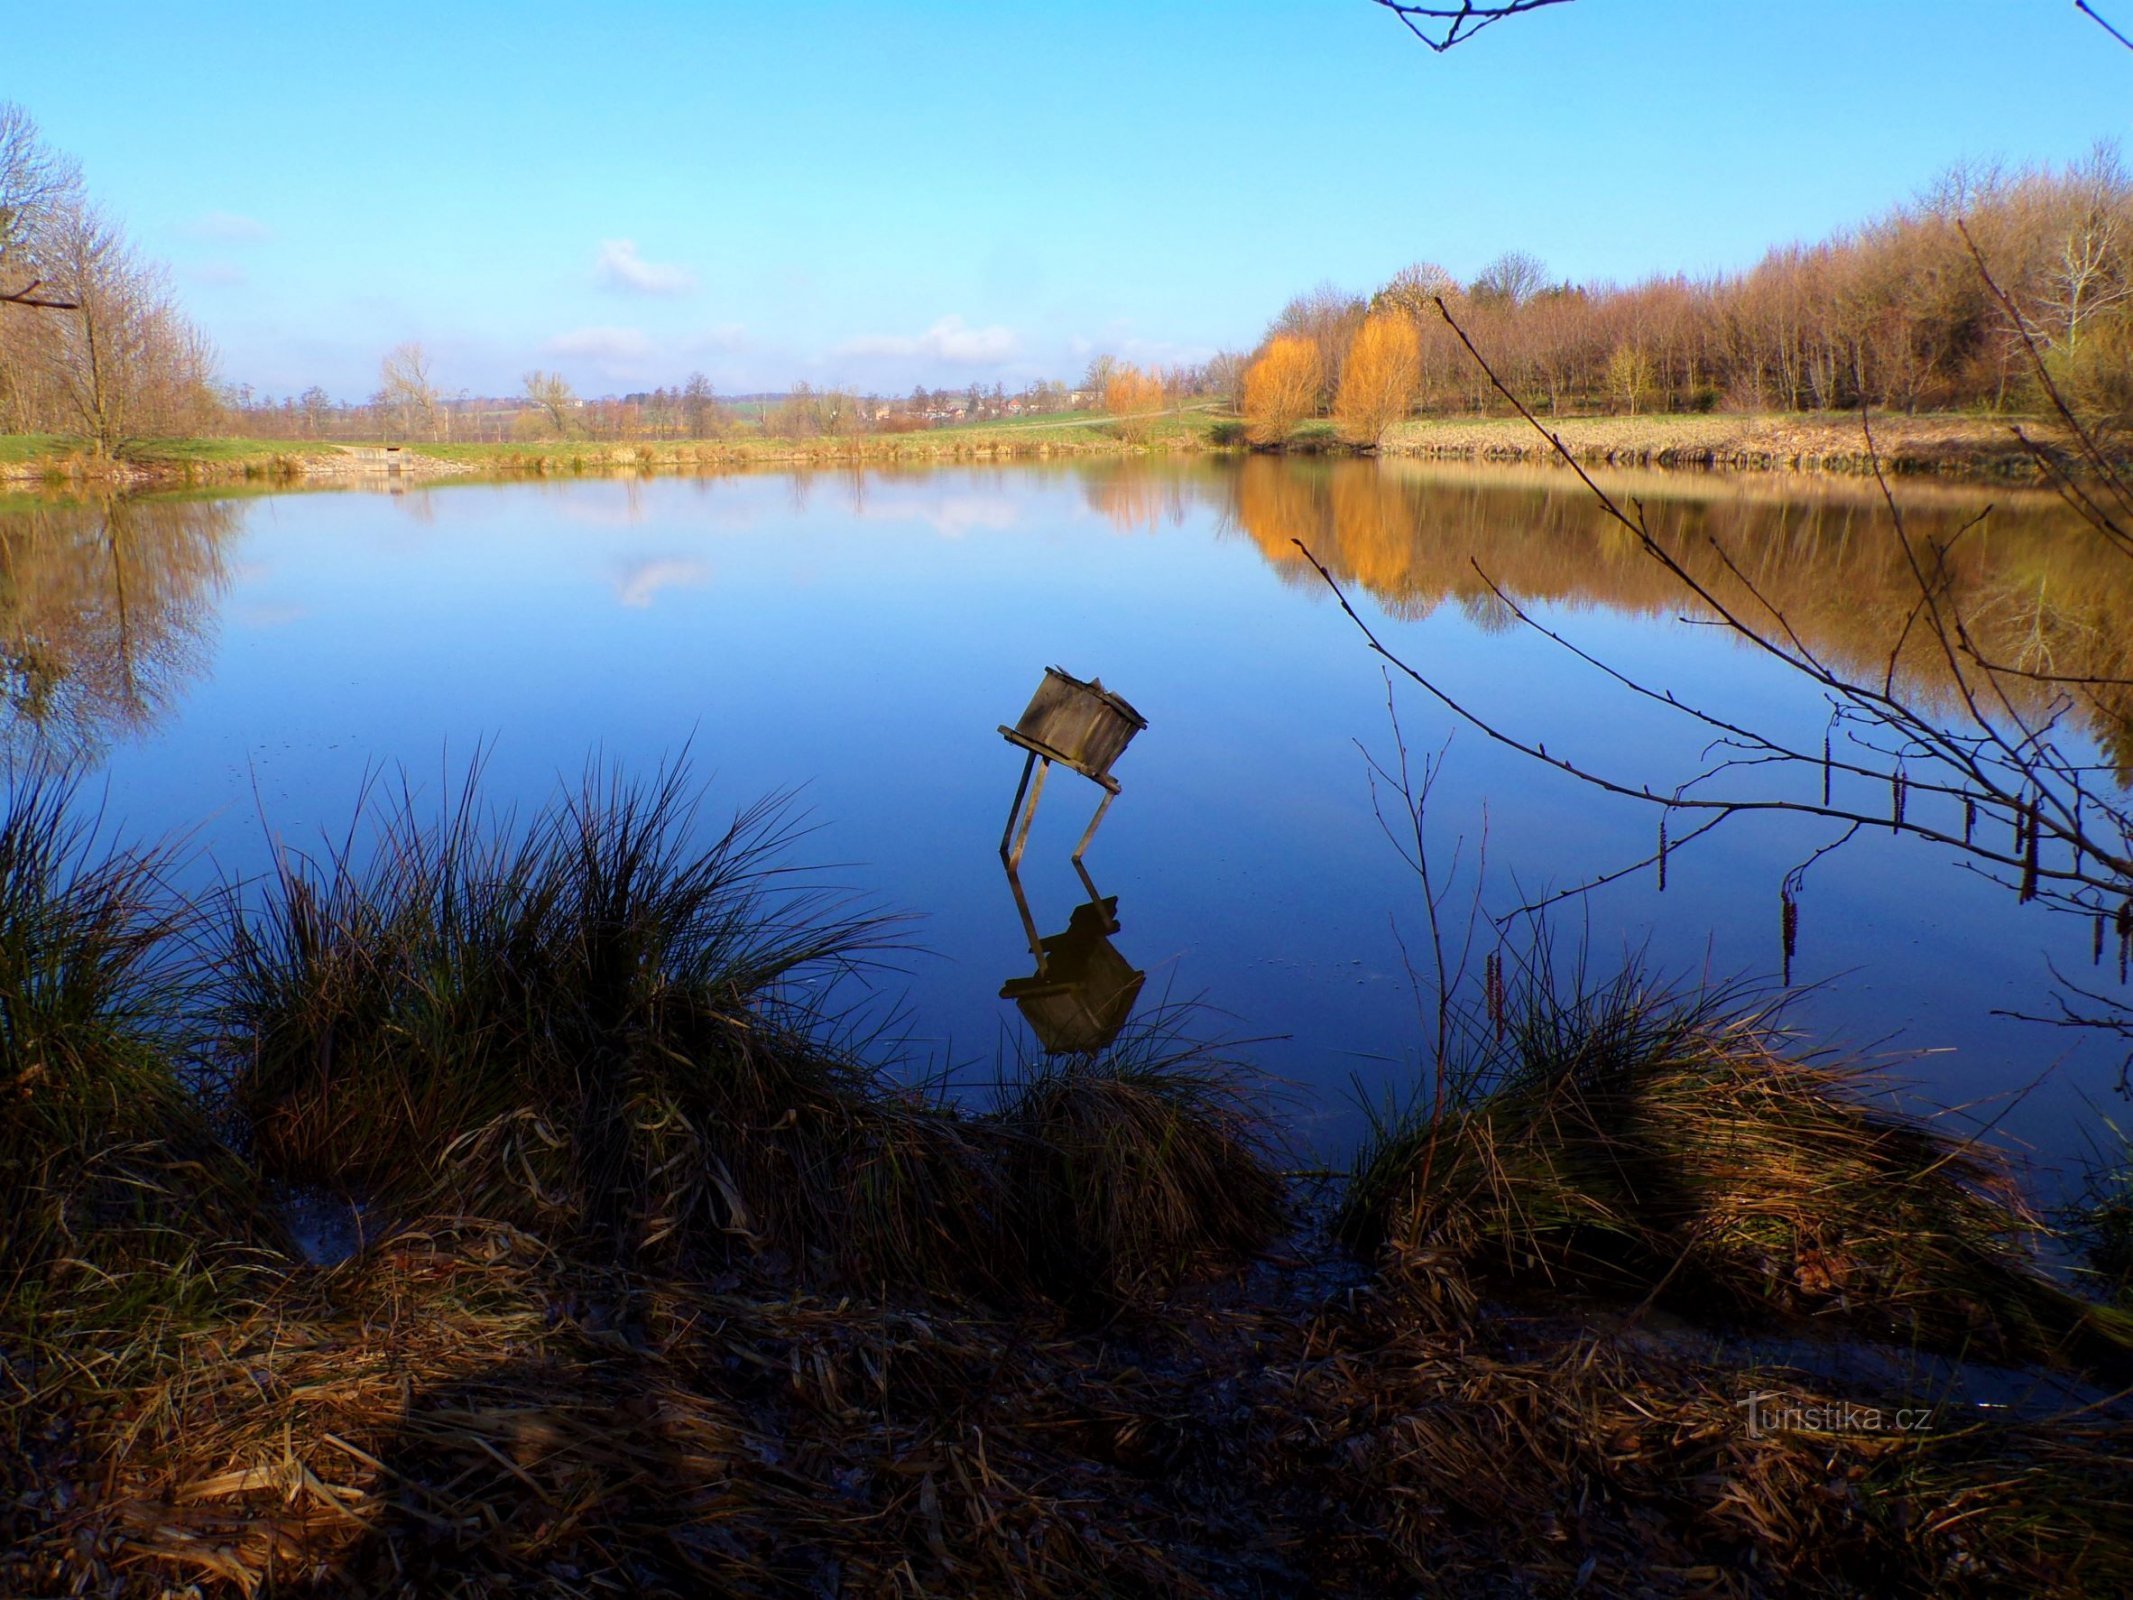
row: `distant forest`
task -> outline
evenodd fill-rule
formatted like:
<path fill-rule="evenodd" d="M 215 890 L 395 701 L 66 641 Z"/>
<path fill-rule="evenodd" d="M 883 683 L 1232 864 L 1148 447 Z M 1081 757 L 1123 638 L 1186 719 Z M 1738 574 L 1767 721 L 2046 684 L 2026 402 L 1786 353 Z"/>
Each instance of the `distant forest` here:
<path fill-rule="evenodd" d="M 1921 199 L 1822 242 L 1777 247 L 1747 272 L 1701 279 L 1662 275 L 1631 286 L 1558 284 L 1532 256 L 1506 253 L 1466 284 L 1432 263 L 1413 265 L 1368 296 L 1324 286 L 1289 302 L 1236 378 L 1236 398 L 1265 439 L 1312 415 L 1333 413 L 1351 433 L 1368 434 L 1409 413 L 1473 413 L 1503 404 L 1436 308 L 1439 299 L 1516 394 L 1542 413 L 1839 410 L 1865 405 L 1904 410 L 2022 410 L 2038 403 L 2023 334 L 2039 349 L 2055 382 L 2094 417 L 2124 419 L 2133 409 L 2133 186 L 2114 146 L 2104 145 L 2060 171 L 1956 168 Z M 2019 312 L 2019 327 L 1992 292 L 1995 282 Z"/>

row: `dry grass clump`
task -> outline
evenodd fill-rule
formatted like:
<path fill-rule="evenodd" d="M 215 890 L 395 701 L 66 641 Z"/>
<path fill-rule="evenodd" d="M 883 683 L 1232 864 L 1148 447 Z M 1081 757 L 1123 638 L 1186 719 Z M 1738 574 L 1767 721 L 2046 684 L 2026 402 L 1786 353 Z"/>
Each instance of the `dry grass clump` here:
<path fill-rule="evenodd" d="M 163 1379 L 149 1420 L 145 1392 L 115 1392 L 86 1428 L 99 1455 L 83 1480 L 104 1477 L 0 1557 L 0 1587 L 147 1594 L 195 1581 L 209 1594 L 762 1595 L 943 1593 L 1213 1595 L 1222 1576 L 1251 1568 L 1244 1528 L 1164 1487 L 1159 1467 L 1180 1462 L 1178 1389 L 1036 1319 L 1013 1322 L 583 1271 L 508 1229 L 462 1224 L 393 1238 L 335 1271 L 293 1276 L 276 1303 L 219 1331 L 216 1350 Z M 1161 1460 L 1148 1440 L 1169 1426 Z"/>
<path fill-rule="evenodd" d="M 265 1248 L 277 1238 L 248 1168 L 217 1139 L 182 1074 L 189 1050 L 178 949 L 186 914 L 160 887 L 161 855 L 112 849 L 95 822 L 77 817 L 72 782 L 44 769 L 11 772 L 0 808 L 0 1549 L 13 1544 L 40 1517 L 39 1485 L 72 1458 L 64 1396 L 130 1381 L 253 1295 L 275 1260 Z"/>
<path fill-rule="evenodd" d="M 1644 1341 L 1559 1322 L 1493 1317 L 1448 1334 L 1418 1329 L 1399 1296 L 1354 1315 L 1329 1316 L 1313 1326 L 1305 1360 L 1271 1374 L 1291 1395 L 1271 1426 L 1271 1446 L 1294 1481 L 1318 1482 L 1325 1497 L 1294 1555 L 1303 1570 L 1328 1575 L 1327 1592 L 1639 1596 L 2098 1595 L 2133 1591 L 2133 1428 L 2122 1414 L 2016 1423 L 1915 1397 L 1841 1396 L 1866 1423 L 1749 1428 L 1750 1403 L 1768 1420 L 1787 1407 L 1841 1412 L 1828 1393 L 1791 1373 L 1709 1367 Z"/>
<path fill-rule="evenodd" d="M 343 846 L 317 862 L 290 858 L 258 904 L 230 896 L 221 1001 L 240 1103 L 252 1120 L 260 1163 L 275 1177 L 355 1189 L 396 1215 L 455 1210 L 512 1221 L 559 1245 L 701 1265 L 725 1257 L 736 1242 L 805 1254 L 834 1247 L 848 1162 L 904 1140 L 930 1148 L 866 1065 L 820 1041 L 813 993 L 884 946 L 888 926 L 812 892 L 786 889 L 778 857 L 795 833 L 785 806 L 755 806 L 701 848 L 679 767 L 640 787 L 600 773 L 523 827 L 481 811 L 471 782 L 441 821 L 426 821 L 405 793 L 383 806 L 368 859 Z"/>
<path fill-rule="evenodd" d="M 1382 1128 L 1362 1159 L 1338 1226 L 1350 1247 L 1417 1267 L 1420 1281 L 1450 1265 L 1744 1315 L 1822 1318 L 1877 1337 L 2014 1360 L 2059 1359 L 2117 1372 L 2131 1366 L 2126 1318 L 2063 1293 L 2035 1268 L 2026 1243 L 2038 1228 L 2004 1166 L 1982 1147 L 1863 1103 L 1861 1073 L 1793 1059 L 1767 1016 L 1723 995 L 1688 1001 L 1652 987 L 1633 971 L 1609 986 L 1562 1000 L 1541 977 L 1531 986 L 1473 1093 L 1434 1120 L 1422 1115 Z"/>
<path fill-rule="evenodd" d="M 1182 1034 L 1177 1013 L 1157 1013 L 1097 1058 L 1072 1057 L 1028 1069 L 998 1117 L 1008 1136 L 1003 1159 L 1017 1227 L 1038 1281 L 1080 1299 L 1116 1302 L 1158 1295 L 1211 1264 L 1235 1263 L 1261 1252 L 1280 1230 L 1286 1208 L 1284 1187 L 1270 1161 L 1265 1128 L 1248 1110 L 1233 1069 Z"/>
<path fill-rule="evenodd" d="M 1279 1190 L 1223 1077 L 1197 1068 L 1190 1048 L 1118 1049 L 1104 1064 L 1037 1074 L 998 1116 L 975 1116 L 894 1083 L 857 1053 L 828 1043 L 823 990 L 887 943 L 888 925 L 783 882 L 792 829 L 781 806 L 756 807 L 702 849 L 691 843 L 693 812 L 677 768 L 645 788 L 602 777 L 523 827 L 482 813 L 469 788 L 440 822 L 425 822 L 404 794 L 386 807 L 368 860 L 345 847 L 316 862 L 291 859 L 257 904 L 230 896 L 220 1001 L 225 1040 L 262 1167 L 275 1177 L 354 1190 L 389 1216 L 464 1214 L 506 1221 L 580 1259 L 703 1273 L 742 1259 L 871 1289 L 1123 1299 L 1174 1282 L 1191 1264 L 1250 1250 L 1272 1234 Z"/>
<path fill-rule="evenodd" d="M 12 1303 L 62 1262 L 64 1275 L 91 1280 L 148 1261 L 167 1263 L 192 1257 L 202 1237 L 250 1239 L 260 1224 L 255 1191 L 242 1165 L 216 1139 L 181 1074 L 193 1042 L 182 997 L 186 987 L 179 946 L 187 915 L 161 888 L 162 856 L 112 848 L 96 825 L 76 817 L 72 783 L 40 768 L 10 775 L 0 813 L 0 1174 L 7 1202 L 0 1206 L 0 1299 Z"/>
<path fill-rule="evenodd" d="M 1750 1431 L 1743 1402 L 1772 1391 L 1819 1399 L 1780 1373 L 1720 1369 L 1572 1322 L 1492 1317 L 1423 1332 L 1399 1296 L 1319 1296 L 1305 1285 L 1267 1285 L 1248 1302 L 1187 1290 L 1161 1319 L 1081 1330 L 1040 1312 L 999 1318 L 889 1300 L 829 1300 L 748 1283 L 707 1284 L 576 1266 L 512 1229 L 460 1221 L 402 1233 L 332 1271 L 291 1271 L 271 1298 L 180 1347 L 152 1374 L 112 1383 L 68 1416 L 71 1456 L 34 1465 L 29 1509 L 0 1553 L 0 1591 L 157 1596 L 192 1583 L 205 1595 L 939 1594 L 1212 1596 L 1549 1593 L 1837 1597 L 1868 1593 L 2093 1595 L 2133 1585 L 2133 1435 L 2122 1415 L 2011 1423 L 1943 1404 L 1914 1432 Z"/>

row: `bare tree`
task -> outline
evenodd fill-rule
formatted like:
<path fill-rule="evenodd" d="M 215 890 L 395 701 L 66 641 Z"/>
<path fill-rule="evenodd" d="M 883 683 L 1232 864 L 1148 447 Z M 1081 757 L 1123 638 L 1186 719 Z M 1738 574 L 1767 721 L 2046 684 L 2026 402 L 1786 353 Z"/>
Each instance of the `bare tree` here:
<path fill-rule="evenodd" d="M 1468 287 L 1470 297 L 1515 310 L 1534 296 L 1547 281 L 1547 269 L 1539 259 L 1523 251 L 1509 251 L 1500 255 L 1487 265 Z"/>
<path fill-rule="evenodd" d="M 2071 350 L 2079 346 L 2084 323 L 2133 296 L 2133 215 L 2129 215 L 2125 197 L 2133 188 L 2114 144 L 2100 144 L 2069 172 L 2071 204 L 2054 255 L 2047 267 L 2045 305 L 2054 316 L 2053 338 Z"/>
<path fill-rule="evenodd" d="M 68 205 L 50 226 L 47 246 L 52 271 L 79 309 L 59 321 L 54 379 L 75 426 L 101 454 L 117 455 L 138 438 L 194 426 L 212 412 L 213 353 L 202 336 L 178 312 L 161 269 L 140 259 L 114 223 L 94 208 L 77 202 Z"/>
<path fill-rule="evenodd" d="M 567 436 L 575 419 L 579 403 L 569 383 L 557 372 L 536 369 L 525 374 L 522 380 L 524 396 L 548 422 L 558 437 Z"/>
<path fill-rule="evenodd" d="M 381 407 L 392 415 L 402 436 L 412 436 L 418 429 L 434 440 L 448 436 L 449 429 L 427 351 L 419 341 L 406 341 L 394 347 L 381 361 L 379 398 Z"/>
<path fill-rule="evenodd" d="M 681 404 L 685 431 L 690 438 L 700 440 L 711 436 L 717 426 L 719 415 L 712 385 L 702 372 L 692 372 L 688 378 L 681 393 Z"/>
<path fill-rule="evenodd" d="M 82 192 L 79 171 L 73 162 L 49 150 L 42 142 L 33 119 L 16 103 L 0 101 L 0 304 L 75 310 L 72 302 L 39 292 L 43 285 L 38 246 L 58 216 L 81 202 Z"/>

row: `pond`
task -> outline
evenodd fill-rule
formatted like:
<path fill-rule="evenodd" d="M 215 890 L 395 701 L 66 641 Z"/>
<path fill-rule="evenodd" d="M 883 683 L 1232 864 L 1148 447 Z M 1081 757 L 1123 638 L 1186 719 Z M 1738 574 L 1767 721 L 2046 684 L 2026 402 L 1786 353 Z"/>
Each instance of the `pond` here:
<path fill-rule="evenodd" d="M 1505 597 L 1598 658 L 1741 719 L 1819 741 L 1827 709 L 1810 685 L 1681 610 L 1680 596 L 1565 473 L 1537 469 L 1253 460 L 521 482 L 74 505 L 0 502 L 11 747 L 60 749 L 89 765 L 110 815 L 134 837 L 185 834 L 193 879 L 263 870 L 277 844 L 303 849 L 346 833 L 366 779 L 402 770 L 429 795 L 449 789 L 480 754 L 491 799 L 528 808 L 605 756 L 644 776 L 685 751 L 714 816 L 788 790 L 816 824 L 792 858 L 870 903 L 913 913 L 912 952 L 855 999 L 913 1070 L 944 1070 L 970 1094 L 1036 1041 L 1005 984 L 1039 975 L 1030 937 L 1079 932 L 1141 974 L 1140 1012 L 1180 1001 L 1278 1083 L 1277 1114 L 1305 1154 L 1340 1160 L 1376 1105 L 1409 1092 L 1423 1047 L 1429 934 L 1418 882 L 1398 849 L 1398 801 L 1370 765 L 1434 765 L 1427 830 L 1454 932 L 1651 854 L 1654 818 L 1488 741 L 1411 685 L 1394 685 L 1293 541 L 1309 545 L 1386 643 L 1488 719 L 1548 740 L 1550 752 L 1659 786 L 1692 772 L 1701 741 L 1517 619 Z M 1793 1018 L 1811 1043 L 1878 1060 L 1923 1104 L 1960 1105 L 2054 1177 L 2114 1102 L 2118 1058 L 2068 1034 L 1995 1014 L 2046 1003 L 2049 959 L 2088 972 L 2090 931 L 1986 882 L 1927 845 L 1866 834 L 1811 869 L 1800 896 Z M 1673 537 L 1719 539 L 1818 650 L 1853 665 L 1884 659 L 1912 597 L 1878 496 L 1851 481 L 1651 474 L 1609 477 Z M 1632 954 L 1681 981 L 1781 974 L 1779 884 L 1832 830 L 1780 816 L 1740 821 L 1671 856 L 1665 892 L 1647 869 L 1550 911 L 1557 949 L 1606 975 Z M 1913 531 L 1955 531 L 1993 500 L 1991 522 L 1963 545 L 1958 581 L 2006 635 L 2056 659 L 2118 648 L 2133 592 L 2050 497 L 1900 484 Z M 1016 880 L 997 853 L 1024 756 L 1004 739 L 1049 665 L 1104 682 L 1147 720 L 1114 769 L 1122 788 L 1078 871 L 1069 856 L 1101 793 L 1077 773 L 1053 769 Z M 2125 730 L 2102 714 L 2077 736 L 2126 758 Z M 1947 693 L 1914 647 L 1896 667 L 1924 695 Z M 1115 896 L 1111 919 L 1075 909 Z"/>

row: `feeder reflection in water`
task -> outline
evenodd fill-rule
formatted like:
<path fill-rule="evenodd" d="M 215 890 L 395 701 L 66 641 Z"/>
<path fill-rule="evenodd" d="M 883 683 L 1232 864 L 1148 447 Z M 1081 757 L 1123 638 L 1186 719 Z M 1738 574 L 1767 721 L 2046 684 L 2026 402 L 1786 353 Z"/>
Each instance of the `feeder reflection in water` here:
<path fill-rule="evenodd" d="M 1005 868 L 1037 970 L 1030 976 L 1011 978 L 1000 989 L 1002 999 L 1012 999 L 1047 1054 L 1094 1054 L 1108 1047 L 1120 1034 L 1138 998 L 1145 979 L 1110 942 L 1119 927 L 1116 896 L 1103 897 L 1078 858 L 1072 862 L 1090 897 L 1072 911 L 1065 931 L 1041 938 L 1018 873 L 1011 861 Z"/>

